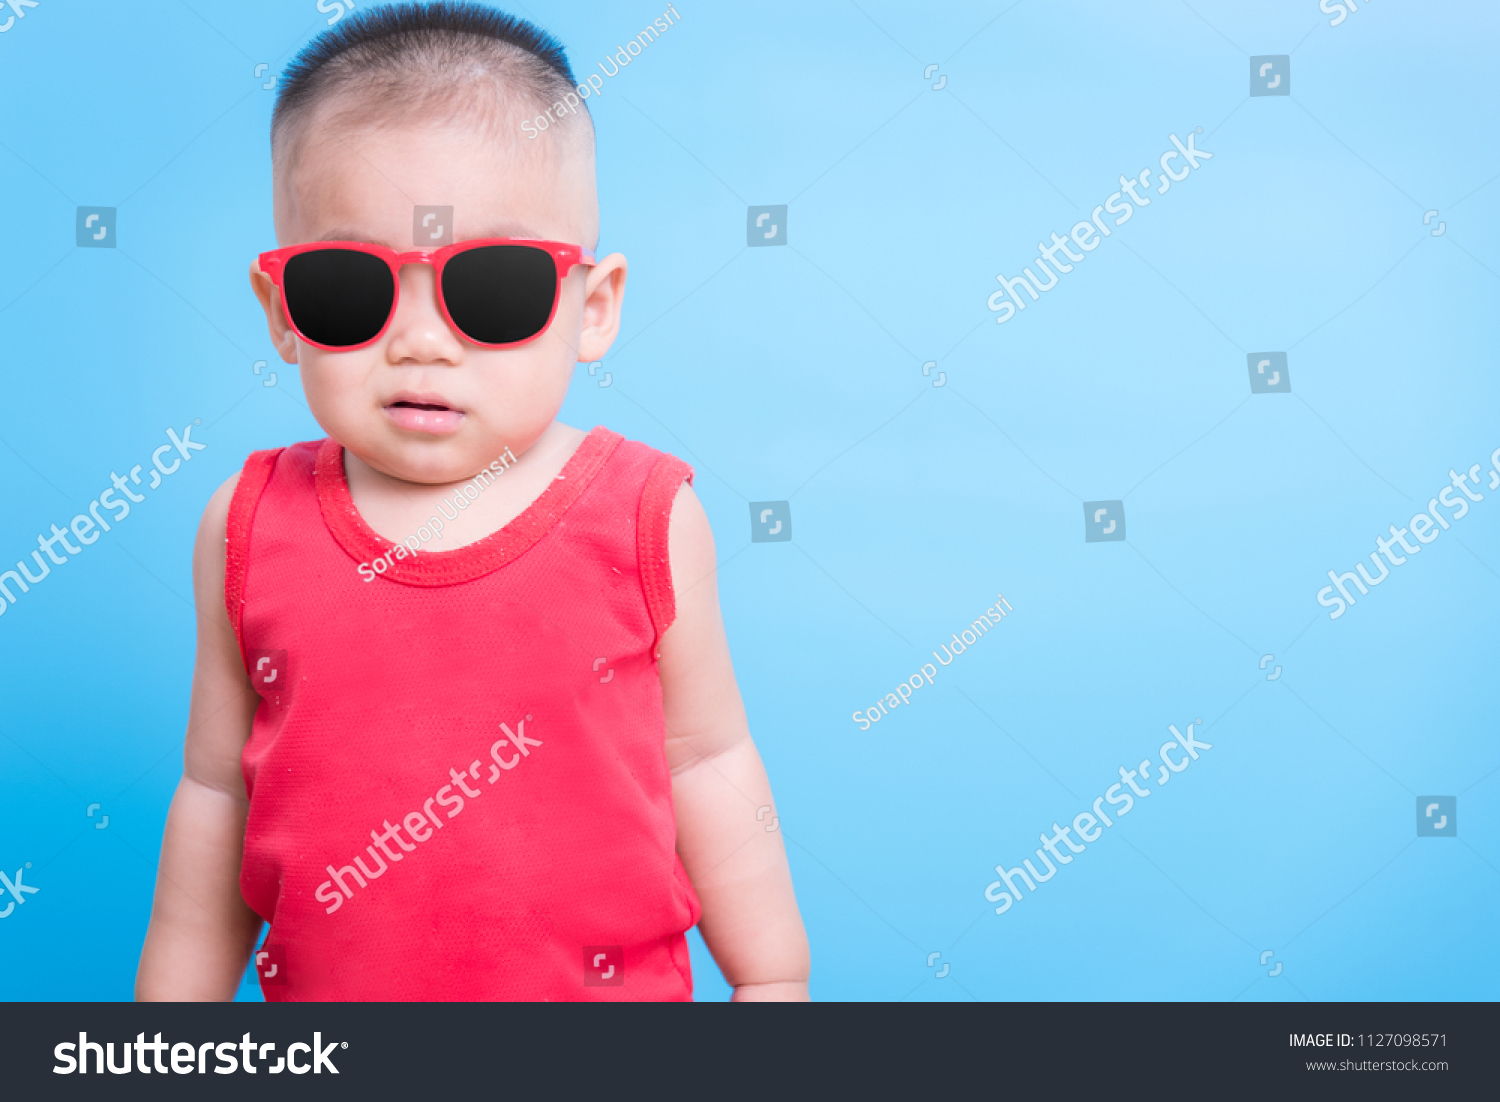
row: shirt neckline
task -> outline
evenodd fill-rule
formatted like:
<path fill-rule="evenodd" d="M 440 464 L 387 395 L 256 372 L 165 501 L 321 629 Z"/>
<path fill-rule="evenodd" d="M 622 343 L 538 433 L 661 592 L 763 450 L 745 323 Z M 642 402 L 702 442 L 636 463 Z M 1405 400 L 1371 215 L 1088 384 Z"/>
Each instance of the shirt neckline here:
<path fill-rule="evenodd" d="M 316 491 L 323 519 L 334 539 L 356 564 L 371 564 L 392 554 L 379 578 L 413 586 L 437 586 L 458 584 L 486 575 L 516 559 L 545 536 L 594 479 L 624 437 L 603 426 L 596 426 L 582 441 L 544 492 L 502 528 L 471 544 L 448 551 L 431 551 L 427 542 L 420 551 L 396 559 L 394 553 L 400 545 L 381 536 L 368 525 L 353 502 L 344 467 L 342 445 L 327 437 L 319 445 L 315 469 Z M 449 497 L 449 510 L 456 508 Z"/>

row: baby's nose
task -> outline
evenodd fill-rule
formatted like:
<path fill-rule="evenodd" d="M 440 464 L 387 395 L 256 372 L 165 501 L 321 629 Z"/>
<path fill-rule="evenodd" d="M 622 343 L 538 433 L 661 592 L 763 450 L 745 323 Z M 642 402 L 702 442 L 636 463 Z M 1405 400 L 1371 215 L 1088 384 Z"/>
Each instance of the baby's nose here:
<path fill-rule="evenodd" d="M 414 359 L 419 361 L 446 360 L 453 362 L 463 354 L 461 340 L 448 324 L 437 299 L 435 274 L 429 265 L 411 264 L 403 267 L 400 276 L 400 298 L 390 334 L 390 352 L 396 360 Z"/>

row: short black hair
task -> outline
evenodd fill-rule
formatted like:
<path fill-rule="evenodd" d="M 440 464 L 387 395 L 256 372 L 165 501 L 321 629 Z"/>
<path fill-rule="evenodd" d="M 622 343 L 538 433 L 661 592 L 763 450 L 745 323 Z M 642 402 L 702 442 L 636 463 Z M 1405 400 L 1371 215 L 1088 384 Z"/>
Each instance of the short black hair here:
<path fill-rule="evenodd" d="M 378 118 L 418 106 L 456 106 L 473 101 L 464 95 L 471 85 L 486 77 L 506 94 L 543 108 L 557 101 L 577 83 L 560 40 L 525 19 L 477 3 L 439 0 L 429 3 L 404 2 L 363 9 L 319 35 L 300 51 L 282 75 L 273 114 L 271 131 L 273 154 L 296 121 L 309 114 L 317 103 L 341 91 L 367 92 L 375 100 L 402 105 L 383 111 L 369 104 L 360 117 Z"/>

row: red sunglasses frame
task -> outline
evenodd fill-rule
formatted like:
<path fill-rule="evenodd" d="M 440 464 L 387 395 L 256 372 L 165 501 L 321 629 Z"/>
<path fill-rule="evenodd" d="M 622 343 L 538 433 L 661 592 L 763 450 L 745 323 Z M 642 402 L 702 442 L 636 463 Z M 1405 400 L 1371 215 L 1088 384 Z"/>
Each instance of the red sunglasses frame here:
<path fill-rule="evenodd" d="M 528 343 L 545 333 L 554 320 L 560 296 L 560 284 L 575 266 L 596 265 L 595 253 L 580 246 L 544 240 L 508 238 L 482 238 L 457 242 L 434 249 L 420 248 L 402 252 L 381 244 L 350 241 L 322 241 L 288 246 L 260 253 L 258 257 L 259 267 L 272 281 L 278 290 L 284 315 L 300 339 L 316 347 L 337 352 L 352 351 L 368 347 L 380 341 L 388 330 L 399 307 L 401 289 L 400 268 L 408 263 L 425 263 L 434 267 L 436 295 L 439 307 L 447 324 L 467 342 L 485 348 L 508 348 Z M 476 248 L 497 245 L 517 245 L 534 247 L 551 255 L 557 268 L 551 311 L 544 326 L 535 334 L 522 340 L 497 344 L 475 341 L 458 327 L 449 313 L 442 289 L 442 273 L 447 261 L 457 254 Z M 310 339 L 297 325 L 287 302 L 283 279 L 287 262 L 296 255 L 328 249 L 362 252 L 382 259 L 391 271 L 394 293 L 390 311 L 379 333 L 368 341 L 355 345 L 327 345 Z"/>

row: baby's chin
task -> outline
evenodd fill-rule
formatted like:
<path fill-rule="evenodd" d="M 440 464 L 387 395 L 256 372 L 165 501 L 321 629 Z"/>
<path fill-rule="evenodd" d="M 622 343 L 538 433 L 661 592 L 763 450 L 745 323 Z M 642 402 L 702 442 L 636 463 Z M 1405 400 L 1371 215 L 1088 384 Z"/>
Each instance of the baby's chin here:
<path fill-rule="evenodd" d="M 455 414 L 459 423 L 447 431 L 393 429 L 362 434 L 339 440 L 350 454 L 376 473 L 401 482 L 439 486 L 467 480 L 506 450 L 504 443 L 477 442 L 473 427 L 463 425 L 464 414 Z"/>

